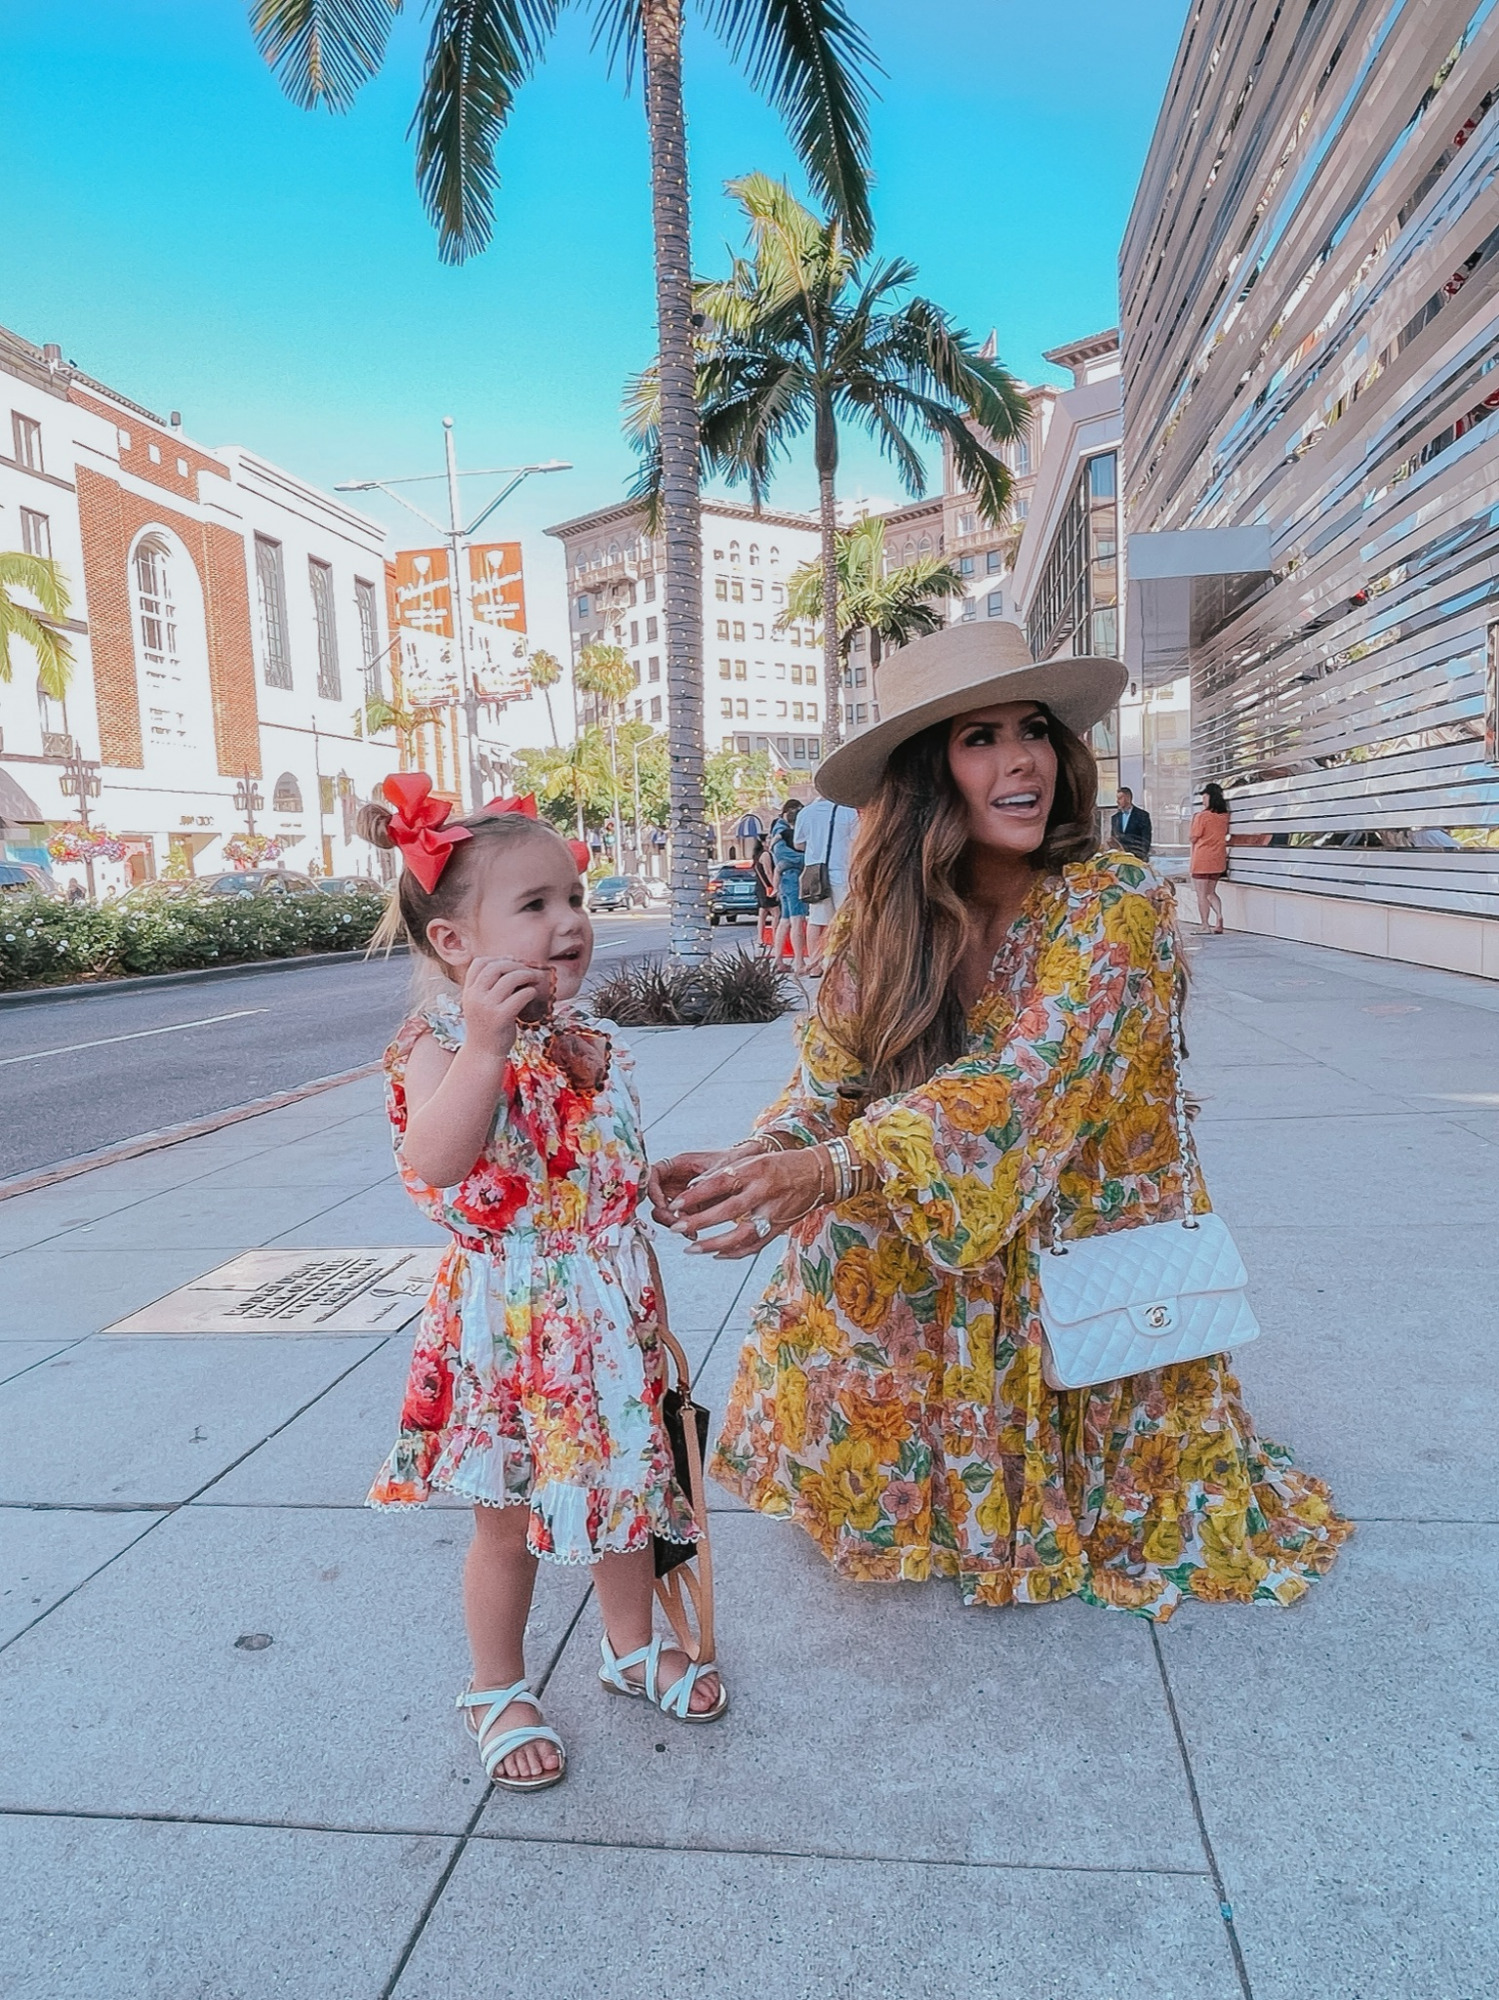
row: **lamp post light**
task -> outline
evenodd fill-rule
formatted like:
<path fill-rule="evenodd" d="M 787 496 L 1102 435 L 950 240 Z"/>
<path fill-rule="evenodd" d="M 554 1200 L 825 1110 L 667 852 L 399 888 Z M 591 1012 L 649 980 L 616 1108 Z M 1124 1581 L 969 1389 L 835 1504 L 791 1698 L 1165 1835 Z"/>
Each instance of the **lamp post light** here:
<path fill-rule="evenodd" d="M 443 472 L 386 480 L 377 479 L 340 483 L 334 490 L 356 492 L 379 490 L 408 509 L 444 537 L 449 552 L 449 589 L 460 696 L 466 729 L 469 810 L 477 810 L 483 802 L 484 788 L 478 749 L 479 697 L 469 664 L 467 553 L 470 539 L 529 476 L 571 470 L 571 462 L 553 461 L 517 467 L 491 468 L 464 473 L 458 469 L 452 417 L 443 418 L 445 466 Z M 461 511 L 460 481 L 465 477 L 504 478 L 501 490 L 465 525 Z M 444 524 L 394 488 L 443 479 L 447 488 L 448 518 Z"/>
<path fill-rule="evenodd" d="M 75 742 L 59 773 L 59 786 L 64 795 L 73 797 L 77 800 L 79 821 L 87 836 L 91 828 L 90 801 L 99 797 L 102 789 L 99 763 L 85 758 Z M 85 854 L 85 867 L 89 898 L 95 901 L 96 887 L 92 854 Z"/>
<path fill-rule="evenodd" d="M 246 772 L 236 787 L 233 797 L 234 809 L 245 817 L 248 837 L 253 840 L 255 836 L 255 815 L 263 810 L 264 802 L 258 785 L 250 773 Z"/>

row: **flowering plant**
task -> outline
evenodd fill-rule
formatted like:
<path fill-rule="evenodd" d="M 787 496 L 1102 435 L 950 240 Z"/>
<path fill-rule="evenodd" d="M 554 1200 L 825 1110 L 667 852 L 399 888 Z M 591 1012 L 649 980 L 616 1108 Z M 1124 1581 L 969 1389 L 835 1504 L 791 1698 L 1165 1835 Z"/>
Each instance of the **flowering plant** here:
<path fill-rule="evenodd" d="M 280 840 L 272 836 L 257 834 L 241 834 L 225 843 L 224 855 L 236 869 L 245 870 L 257 868 L 266 862 L 279 859 L 283 849 Z"/>
<path fill-rule="evenodd" d="M 67 862 L 85 862 L 99 859 L 122 860 L 127 852 L 126 844 L 118 837 L 99 827 L 86 827 L 79 821 L 60 826 L 47 843 L 47 850 L 52 859 Z"/>

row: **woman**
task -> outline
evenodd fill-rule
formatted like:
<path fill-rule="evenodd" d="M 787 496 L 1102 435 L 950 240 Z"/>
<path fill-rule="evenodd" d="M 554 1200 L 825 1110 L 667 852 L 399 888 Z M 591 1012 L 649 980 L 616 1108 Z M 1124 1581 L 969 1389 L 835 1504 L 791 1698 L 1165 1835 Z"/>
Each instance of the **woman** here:
<path fill-rule="evenodd" d="M 800 978 L 806 970 L 806 925 L 808 907 L 801 894 L 801 880 L 805 857 L 794 843 L 795 825 L 801 809 L 800 801 L 789 799 L 771 829 L 772 857 L 776 870 L 780 912 L 772 947 L 772 960 L 778 967 L 782 962 L 788 940 L 792 951 L 792 971 Z"/>
<path fill-rule="evenodd" d="M 1224 1355 L 1077 1391 L 1052 1391 L 1042 1374 L 1038 1258 L 1054 1232 L 1079 1236 L 1208 1206 L 1199 1171 L 1175 1134 L 1171 1009 L 1178 976 L 1169 895 L 1133 857 L 1095 852 L 1095 764 L 1082 735 L 1116 703 L 1125 674 L 1112 660 L 1031 661 L 1017 626 L 955 625 L 892 656 L 881 683 L 883 721 L 830 756 L 818 780 L 826 795 L 863 808 L 848 904 L 833 931 L 829 970 L 789 1088 L 739 1147 L 665 1161 L 652 1182 L 657 1215 L 719 1256 L 747 1256 L 782 1228 L 791 1244 L 755 1316 L 713 1463 L 717 1478 L 759 1510 L 797 1520 L 844 1578 L 893 1581 L 955 1576 L 967 1603 L 1045 1602 L 1068 1596 L 1164 1620 L 1183 1597 L 1292 1602 L 1329 1563 L 1347 1532 L 1324 1486 L 1255 1434 Z"/>
<path fill-rule="evenodd" d="M 763 947 L 768 948 L 767 940 L 773 936 L 775 916 L 779 914 L 779 897 L 776 885 L 776 871 L 769 844 L 763 837 L 756 837 L 752 853 L 753 876 L 757 899 L 757 935 Z"/>
<path fill-rule="evenodd" d="M 1190 870 L 1197 896 L 1200 924 L 1208 931 L 1221 933 L 1224 929 L 1223 913 L 1217 887 L 1227 872 L 1228 860 L 1229 808 L 1220 785 L 1210 780 L 1201 790 L 1202 807 L 1193 817 L 1190 827 Z"/>

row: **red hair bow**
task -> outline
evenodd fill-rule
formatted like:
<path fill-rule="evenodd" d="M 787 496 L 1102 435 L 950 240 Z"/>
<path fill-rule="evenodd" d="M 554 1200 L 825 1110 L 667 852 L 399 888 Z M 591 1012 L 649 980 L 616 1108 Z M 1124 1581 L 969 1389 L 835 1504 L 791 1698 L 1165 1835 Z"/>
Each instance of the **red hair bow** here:
<path fill-rule="evenodd" d="M 509 798 L 497 797 L 488 802 L 482 809 L 487 816 L 499 816 L 509 813 L 517 813 L 532 819 L 538 819 L 538 811 L 535 793 Z"/>
<path fill-rule="evenodd" d="M 455 846 L 473 837 L 469 827 L 446 825 L 452 811 L 448 802 L 431 797 L 433 780 L 424 771 L 393 774 L 384 781 L 381 791 L 394 810 L 387 826 L 392 840 L 401 851 L 404 864 L 429 895 L 433 893 Z"/>

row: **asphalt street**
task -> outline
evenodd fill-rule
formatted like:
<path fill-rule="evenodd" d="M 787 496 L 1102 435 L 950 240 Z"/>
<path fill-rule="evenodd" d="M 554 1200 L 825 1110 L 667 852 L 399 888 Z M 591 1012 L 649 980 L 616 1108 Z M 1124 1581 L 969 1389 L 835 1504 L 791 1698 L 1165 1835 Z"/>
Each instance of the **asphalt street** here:
<path fill-rule="evenodd" d="M 0 1006 L 0 1179 L 36 1171 L 61 1160 L 258 1099 L 377 1060 L 403 1012 L 414 975 L 409 957 L 314 966 L 291 961 L 268 972 L 135 991 L 99 990 L 25 1006 Z M 652 914 L 596 918 L 595 968 L 667 948 L 667 919 Z"/>

